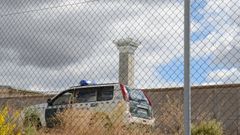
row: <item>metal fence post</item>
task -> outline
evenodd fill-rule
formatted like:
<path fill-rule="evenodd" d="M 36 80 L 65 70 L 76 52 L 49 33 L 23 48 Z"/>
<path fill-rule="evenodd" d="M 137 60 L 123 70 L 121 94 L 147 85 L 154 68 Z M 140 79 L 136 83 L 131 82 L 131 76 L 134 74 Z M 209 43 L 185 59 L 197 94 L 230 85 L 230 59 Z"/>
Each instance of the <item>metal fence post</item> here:
<path fill-rule="evenodd" d="M 190 78 L 190 0 L 184 0 L 184 129 L 185 135 L 191 135 L 191 95 Z"/>

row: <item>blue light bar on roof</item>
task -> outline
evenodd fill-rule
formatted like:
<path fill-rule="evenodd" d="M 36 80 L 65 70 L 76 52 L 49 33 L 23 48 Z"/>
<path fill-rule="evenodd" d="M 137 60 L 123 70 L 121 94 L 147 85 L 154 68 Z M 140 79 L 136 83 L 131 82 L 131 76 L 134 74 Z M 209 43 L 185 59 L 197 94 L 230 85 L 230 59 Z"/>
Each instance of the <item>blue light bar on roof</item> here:
<path fill-rule="evenodd" d="M 80 86 L 94 85 L 97 83 L 95 81 L 85 80 L 81 80 L 80 82 Z"/>

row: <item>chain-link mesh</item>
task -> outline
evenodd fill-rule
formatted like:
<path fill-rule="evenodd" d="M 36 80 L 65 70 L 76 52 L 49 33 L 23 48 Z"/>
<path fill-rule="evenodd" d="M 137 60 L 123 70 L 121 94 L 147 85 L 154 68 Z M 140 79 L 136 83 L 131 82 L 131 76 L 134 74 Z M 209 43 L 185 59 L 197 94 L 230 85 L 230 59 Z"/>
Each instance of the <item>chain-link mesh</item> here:
<path fill-rule="evenodd" d="M 0 134 L 125 134 L 183 134 L 184 130 L 183 113 L 183 92 L 184 64 L 183 60 L 184 38 L 184 0 L 178 0 L 47 0 L 0 0 L 0 106 Z M 223 129 L 224 134 L 235 135 L 240 134 L 239 124 L 240 104 L 239 66 L 240 20 L 240 2 L 236 0 L 191 0 L 191 72 L 192 94 L 192 129 L 196 130 L 201 122 L 214 122 L 215 126 Z"/>
<path fill-rule="evenodd" d="M 200 116 L 205 120 L 214 119 L 222 123 L 224 132 L 225 134 L 234 135 L 240 134 L 239 124 L 239 93 L 240 95 L 239 86 L 239 72 L 238 74 L 239 66 L 239 36 L 240 28 L 239 26 L 240 22 L 239 18 L 240 12 L 240 2 L 236 0 L 224 1 L 217 0 L 213 1 L 202 0 L 197 2 L 192 3 L 192 21 L 191 58 L 191 66 L 192 72 L 191 74 L 192 84 L 198 87 L 193 87 L 192 96 L 192 104 L 193 122 Z"/>

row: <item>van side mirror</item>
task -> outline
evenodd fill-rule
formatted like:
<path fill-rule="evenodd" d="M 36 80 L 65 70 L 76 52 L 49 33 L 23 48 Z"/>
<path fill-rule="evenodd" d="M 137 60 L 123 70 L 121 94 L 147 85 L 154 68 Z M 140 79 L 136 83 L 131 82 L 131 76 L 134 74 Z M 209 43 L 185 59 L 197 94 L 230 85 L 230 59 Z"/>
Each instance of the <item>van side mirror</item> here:
<path fill-rule="evenodd" d="M 48 99 L 47 100 L 48 105 L 52 105 L 52 101 L 50 98 Z"/>

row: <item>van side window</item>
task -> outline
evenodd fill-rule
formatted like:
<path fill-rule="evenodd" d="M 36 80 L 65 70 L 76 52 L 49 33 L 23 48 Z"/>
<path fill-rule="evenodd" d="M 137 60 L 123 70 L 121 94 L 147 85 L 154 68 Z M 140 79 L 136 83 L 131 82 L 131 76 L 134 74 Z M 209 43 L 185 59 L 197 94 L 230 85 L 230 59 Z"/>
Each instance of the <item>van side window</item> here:
<path fill-rule="evenodd" d="M 77 97 L 76 98 L 77 102 L 80 103 L 89 102 L 93 102 L 97 100 L 97 95 L 96 90 L 95 90 L 91 88 L 86 88 L 82 89 L 79 89 L 76 94 Z"/>
<path fill-rule="evenodd" d="M 100 87 L 102 88 L 98 88 L 97 93 L 97 101 L 103 101 L 112 100 L 113 98 L 113 87 Z"/>
<path fill-rule="evenodd" d="M 103 101 L 112 100 L 113 98 L 114 87 L 112 86 L 106 86 L 102 87 L 82 88 L 77 89 L 76 94 L 76 102 L 79 103 L 92 102 L 99 101 Z"/>

